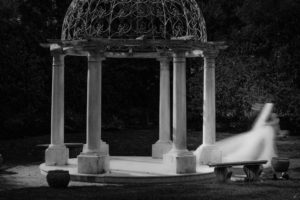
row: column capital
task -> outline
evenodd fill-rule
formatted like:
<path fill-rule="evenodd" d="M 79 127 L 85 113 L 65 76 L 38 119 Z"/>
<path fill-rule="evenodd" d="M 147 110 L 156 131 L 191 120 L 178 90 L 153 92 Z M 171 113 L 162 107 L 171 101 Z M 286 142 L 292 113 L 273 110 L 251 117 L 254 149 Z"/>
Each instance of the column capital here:
<path fill-rule="evenodd" d="M 162 56 L 155 59 L 158 60 L 156 61 L 167 63 L 165 62 L 169 63 L 171 60 L 171 58 L 167 56 Z"/>
<path fill-rule="evenodd" d="M 203 57 L 209 59 L 214 59 L 218 56 L 219 52 L 219 50 L 204 50 L 202 53 Z"/>
<path fill-rule="evenodd" d="M 160 63 L 160 70 L 163 71 L 169 71 L 170 69 L 170 63 L 171 59 L 167 57 L 162 57 L 157 59 Z"/>
<path fill-rule="evenodd" d="M 105 60 L 106 59 L 104 53 L 101 51 L 93 50 L 89 50 L 88 53 L 88 61 L 91 62 L 101 62 Z"/>
<path fill-rule="evenodd" d="M 64 56 L 64 52 L 62 47 L 56 44 L 52 44 L 50 47 L 50 51 L 52 56 L 54 57 L 55 56 Z"/>
<path fill-rule="evenodd" d="M 175 53 L 174 51 L 173 58 L 173 62 L 176 63 L 184 63 L 186 62 L 186 58 L 185 51 L 176 51 Z"/>
<path fill-rule="evenodd" d="M 184 58 L 185 60 L 186 56 L 186 51 L 182 50 L 176 50 L 175 52 L 174 50 L 173 58 Z"/>

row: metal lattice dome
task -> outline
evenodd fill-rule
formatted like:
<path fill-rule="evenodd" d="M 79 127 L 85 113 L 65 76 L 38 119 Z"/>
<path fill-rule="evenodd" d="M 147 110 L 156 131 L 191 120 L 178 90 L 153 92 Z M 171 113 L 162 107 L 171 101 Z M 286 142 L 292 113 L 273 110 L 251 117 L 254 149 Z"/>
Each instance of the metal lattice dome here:
<path fill-rule="evenodd" d="M 195 0 L 73 0 L 68 9 L 63 22 L 61 40 L 80 40 L 93 38 L 116 39 L 135 39 L 141 37 L 145 37 L 151 39 L 167 39 L 185 37 L 195 40 L 206 42 L 207 38 L 205 22 L 201 11 Z"/>

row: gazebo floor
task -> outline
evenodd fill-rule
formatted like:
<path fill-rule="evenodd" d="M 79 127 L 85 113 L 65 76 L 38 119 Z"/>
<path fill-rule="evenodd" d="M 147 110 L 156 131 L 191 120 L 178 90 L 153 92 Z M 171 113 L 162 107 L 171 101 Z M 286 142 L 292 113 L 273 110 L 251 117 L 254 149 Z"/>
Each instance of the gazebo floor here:
<path fill-rule="evenodd" d="M 47 175 L 47 172 L 53 170 L 68 170 L 71 177 L 71 181 L 98 183 L 122 184 L 161 183 L 192 182 L 207 179 L 214 177 L 213 168 L 209 168 L 208 166 L 202 166 L 198 167 L 196 173 L 188 174 L 177 174 L 168 172 L 161 159 L 153 159 L 150 157 L 140 157 L 118 156 L 110 156 L 110 173 L 92 175 L 90 174 L 79 174 L 77 171 L 77 159 L 69 159 L 68 165 L 64 166 L 46 166 L 44 163 L 40 165 L 40 170 L 43 175 Z"/>

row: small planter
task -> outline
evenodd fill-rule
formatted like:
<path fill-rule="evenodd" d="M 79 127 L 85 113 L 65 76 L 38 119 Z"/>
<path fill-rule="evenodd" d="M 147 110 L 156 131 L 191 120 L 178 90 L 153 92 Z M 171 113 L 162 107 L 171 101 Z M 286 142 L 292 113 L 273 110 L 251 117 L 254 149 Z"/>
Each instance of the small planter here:
<path fill-rule="evenodd" d="M 289 179 L 289 176 L 287 172 L 289 167 L 290 162 L 288 158 L 273 157 L 271 161 L 272 166 L 274 171 L 273 178 L 273 179 L 277 180 L 278 179 L 276 174 L 277 173 L 281 173 L 281 177 L 279 179 Z"/>
<path fill-rule="evenodd" d="M 273 157 L 271 163 L 273 168 L 275 172 L 287 172 L 289 167 L 290 162 L 288 158 Z"/>
<path fill-rule="evenodd" d="M 52 170 L 54 171 L 49 171 L 46 178 L 49 186 L 55 188 L 66 188 L 68 185 L 70 181 L 70 176 L 69 171 L 61 170 Z"/>

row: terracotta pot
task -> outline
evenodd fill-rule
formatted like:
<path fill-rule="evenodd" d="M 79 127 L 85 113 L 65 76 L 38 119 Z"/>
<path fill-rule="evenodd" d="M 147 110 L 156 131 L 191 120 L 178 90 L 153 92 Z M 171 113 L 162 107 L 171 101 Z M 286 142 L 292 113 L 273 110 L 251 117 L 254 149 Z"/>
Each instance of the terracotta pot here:
<path fill-rule="evenodd" d="M 275 172 L 287 172 L 289 167 L 290 162 L 288 158 L 274 157 L 273 157 L 271 161 L 272 166 Z"/>
<path fill-rule="evenodd" d="M 49 171 L 46 178 L 47 178 L 48 185 L 51 187 L 58 188 L 66 188 L 68 185 L 70 181 L 70 176 L 69 171 L 61 170 L 52 170 L 54 171 Z"/>

